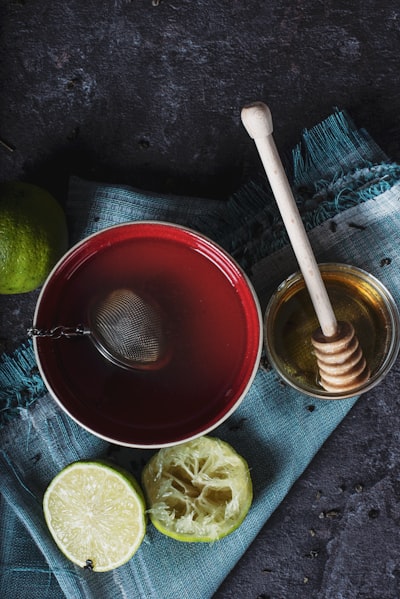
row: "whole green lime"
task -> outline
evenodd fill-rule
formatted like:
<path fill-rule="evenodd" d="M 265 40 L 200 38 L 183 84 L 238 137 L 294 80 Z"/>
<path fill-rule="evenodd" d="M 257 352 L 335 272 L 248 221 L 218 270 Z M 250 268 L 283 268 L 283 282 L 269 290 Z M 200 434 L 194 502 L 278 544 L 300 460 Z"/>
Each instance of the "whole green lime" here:
<path fill-rule="evenodd" d="M 63 209 L 53 196 L 47 191 L 35 185 L 21 182 L 6 182 L 0 184 L 0 294 L 17 294 L 31 291 L 42 285 L 52 268 L 68 247 L 68 237 L 66 219 Z"/>

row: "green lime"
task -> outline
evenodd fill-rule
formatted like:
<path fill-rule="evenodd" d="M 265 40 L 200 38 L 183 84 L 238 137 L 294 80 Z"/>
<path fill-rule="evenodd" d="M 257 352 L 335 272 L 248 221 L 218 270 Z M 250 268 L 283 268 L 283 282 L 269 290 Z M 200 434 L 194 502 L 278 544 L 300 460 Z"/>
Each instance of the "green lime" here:
<path fill-rule="evenodd" d="M 146 530 L 145 503 L 142 491 L 134 477 L 122 469 L 98 461 L 79 461 L 71 464 L 58 473 L 46 490 L 43 501 L 44 516 L 49 529 L 58 547 L 67 558 L 79 566 L 100 572 L 112 570 L 124 564 L 131 559 L 142 543 Z"/>
<path fill-rule="evenodd" d="M 153 524 L 160 532 L 177 540 L 189 542 L 211 542 L 222 538 L 234 531 L 242 523 L 250 508 L 253 496 L 252 483 L 247 462 L 227 443 L 217 438 L 204 436 L 179 445 L 160 449 L 150 460 L 143 470 L 142 483 L 147 497 L 149 508 L 148 513 Z"/>
<path fill-rule="evenodd" d="M 45 190 L 32 184 L 20 182 L 8 182 L 0 184 L 0 294 L 17 294 L 31 291 L 42 285 L 53 266 L 67 249 L 67 228 L 65 215 L 61 207 L 52 195 Z"/>

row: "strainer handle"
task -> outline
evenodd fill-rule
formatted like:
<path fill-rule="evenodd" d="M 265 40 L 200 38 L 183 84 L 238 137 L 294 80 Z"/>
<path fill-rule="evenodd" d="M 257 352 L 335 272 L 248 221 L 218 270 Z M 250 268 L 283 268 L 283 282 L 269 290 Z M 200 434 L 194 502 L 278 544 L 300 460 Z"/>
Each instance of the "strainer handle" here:
<path fill-rule="evenodd" d="M 49 337 L 54 339 L 58 339 L 62 337 L 70 338 L 71 337 L 79 337 L 90 334 L 90 330 L 83 325 L 79 325 L 74 327 L 59 326 L 48 329 L 42 329 L 33 327 L 26 330 L 29 337 Z"/>

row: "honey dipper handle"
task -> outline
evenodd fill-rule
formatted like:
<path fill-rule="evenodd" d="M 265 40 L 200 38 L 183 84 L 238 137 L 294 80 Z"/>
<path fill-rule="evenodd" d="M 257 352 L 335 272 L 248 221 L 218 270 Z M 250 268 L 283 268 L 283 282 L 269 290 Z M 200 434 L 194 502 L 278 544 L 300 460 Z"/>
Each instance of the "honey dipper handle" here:
<path fill-rule="evenodd" d="M 289 183 L 281 161 L 272 135 L 273 131 L 272 117 L 268 106 L 261 102 L 256 102 L 246 106 L 242 109 L 241 116 L 243 124 L 250 136 L 254 140 L 273 192 L 294 252 L 301 270 L 323 334 L 327 337 L 335 335 L 337 331 L 337 322 L 317 263 L 301 218 Z"/>

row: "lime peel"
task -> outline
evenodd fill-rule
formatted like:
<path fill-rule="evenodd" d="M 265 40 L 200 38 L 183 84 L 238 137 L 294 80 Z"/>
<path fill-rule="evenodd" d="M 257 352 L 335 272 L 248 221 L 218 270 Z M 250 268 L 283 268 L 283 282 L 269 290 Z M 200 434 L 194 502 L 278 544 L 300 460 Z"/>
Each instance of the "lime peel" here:
<path fill-rule="evenodd" d="M 15 294 L 29 292 L 42 285 L 53 267 L 67 249 L 68 245 L 68 233 L 66 219 L 63 209 L 53 196 L 46 190 L 29 183 L 16 181 L 0 183 L 0 294 Z"/>
<path fill-rule="evenodd" d="M 50 532 L 59 548 L 66 557 L 80 567 L 102 572 L 114 569 L 124 564 L 133 557 L 144 539 L 146 528 L 145 503 L 143 494 L 135 478 L 123 469 L 100 461 L 78 461 L 69 465 L 59 472 L 49 485 L 43 499 L 44 516 Z"/>
<path fill-rule="evenodd" d="M 238 528 L 247 514 L 251 505 L 253 496 L 252 483 L 247 462 L 227 443 L 217 438 L 204 436 L 173 447 L 163 448 L 153 456 L 143 471 L 142 482 L 149 506 L 148 513 L 153 524 L 160 532 L 177 540 L 189 542 L 213 542 L 226 536 Z"/>

